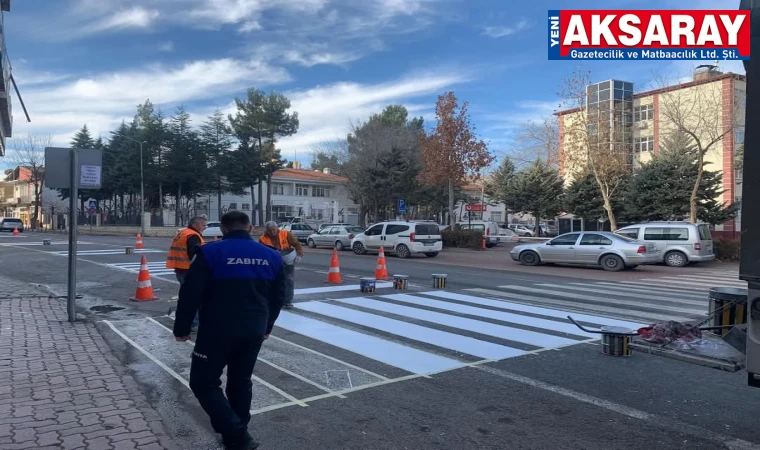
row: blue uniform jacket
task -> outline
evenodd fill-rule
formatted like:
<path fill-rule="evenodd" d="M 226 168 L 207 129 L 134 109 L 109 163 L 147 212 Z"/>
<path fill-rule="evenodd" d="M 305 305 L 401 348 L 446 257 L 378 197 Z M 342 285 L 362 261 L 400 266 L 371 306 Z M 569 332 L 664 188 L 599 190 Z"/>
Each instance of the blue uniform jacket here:
<path fill-rule="evenodd" d="M 173 335 L 180 337 L 189 335 L 196 312 L 200 310 L 199 337 L 246 337 L 269 334 L 282 308 L 286 284 L 282 258 L 277 251 L 255 242 L 247 231 L 237 231 L 226 234 L 222 241 L 206 244 L 199 249 L 192 262 L 185 281 L 180 290 Z"/>

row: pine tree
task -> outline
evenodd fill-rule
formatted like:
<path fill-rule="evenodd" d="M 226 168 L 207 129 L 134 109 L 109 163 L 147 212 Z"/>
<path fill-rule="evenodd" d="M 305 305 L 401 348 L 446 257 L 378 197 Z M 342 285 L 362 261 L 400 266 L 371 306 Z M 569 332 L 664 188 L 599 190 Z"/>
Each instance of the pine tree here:
<path fill-rule="evenodd" d="M 512 180 L 507 184 L 506 194 L 514 211 L 532 214 L 536 221 L 536 229 L 540 234 L 540 227 L 541 219 L 555 217 L 563 210 L 563 199 L 564 183 L 558 172 L 539 159 L 530 166 L 515 174 Z"/>

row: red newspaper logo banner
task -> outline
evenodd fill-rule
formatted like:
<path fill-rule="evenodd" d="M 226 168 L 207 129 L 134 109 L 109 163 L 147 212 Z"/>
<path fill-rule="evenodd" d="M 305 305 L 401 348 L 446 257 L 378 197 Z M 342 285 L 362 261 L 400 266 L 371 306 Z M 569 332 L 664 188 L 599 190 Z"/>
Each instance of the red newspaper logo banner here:
<path fill-rule="evenodd" d="M 566 58 L 573 49 L 591 50 L 596 49 L 633 49 L 637 48 L 660 49 L 736 49 L 741 56 L 748 57 L 750 53 L 750 23 L 749 10 L 561 10 L 559 17 L 559 55 Z"/>

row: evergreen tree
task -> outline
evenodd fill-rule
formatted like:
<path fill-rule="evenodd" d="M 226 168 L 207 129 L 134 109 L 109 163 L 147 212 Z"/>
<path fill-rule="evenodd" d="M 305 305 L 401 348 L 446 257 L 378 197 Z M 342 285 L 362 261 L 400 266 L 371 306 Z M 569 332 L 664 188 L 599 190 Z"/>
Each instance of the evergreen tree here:
<path fill-rule="evenodd" d="M 217 196 L 217 209 L 218 217 L 222 216 L 222 195 L 229 192 L 237 194 L 243 193 L 227 180 L 231 164 L 231 150 L 233 145 L 231 128 L 227 120 L 221 111 L 217 109 L 200 127 L 200 138 L 208 163 L 208 177 L 212 182 L 212 192 Z"/>
<path fill-rule="evenodd" d="M 553 169 L 542 160 L 538 160 L 530 166 L 515 174 L 503 189 L 506 195 L 515 211 L 530 214 L 536 219 L 536 229 L 539 235 L 541 231 L 539 225 L 544 218 L 554 218 L 562 211 L 564 198 L 563 192 L 564 183 L 557 170 Z"/>

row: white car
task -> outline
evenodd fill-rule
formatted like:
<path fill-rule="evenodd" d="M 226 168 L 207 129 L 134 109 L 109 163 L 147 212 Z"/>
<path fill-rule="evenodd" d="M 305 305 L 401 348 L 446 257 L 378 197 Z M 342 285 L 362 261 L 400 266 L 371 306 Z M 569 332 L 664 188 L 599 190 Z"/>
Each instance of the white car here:
<path fill-rule="evenodd" d="M 384 251 L 394 253 L 401 258 L 406 258 L 414 254 L 423 254 L 428 257 L 436 257 L 443 247 L 441 233 L 438 224 L 431 222 L 399 221 L 390 221 L 373 225 L 363 233 L 356 236 L 351 240 L 351 248 L 358 256 L 370 252 L 377 253 L 382 246 Z"/>
<path fill-rule="evenodd" d="M 220 228 L 222 224 L 219 222 L 208 222 L 206 229 L 202 233 L 203 238 L 214 238 L 219 237 L 219 238 L 223 237 L 223 233 L 222 233 Z"/>

